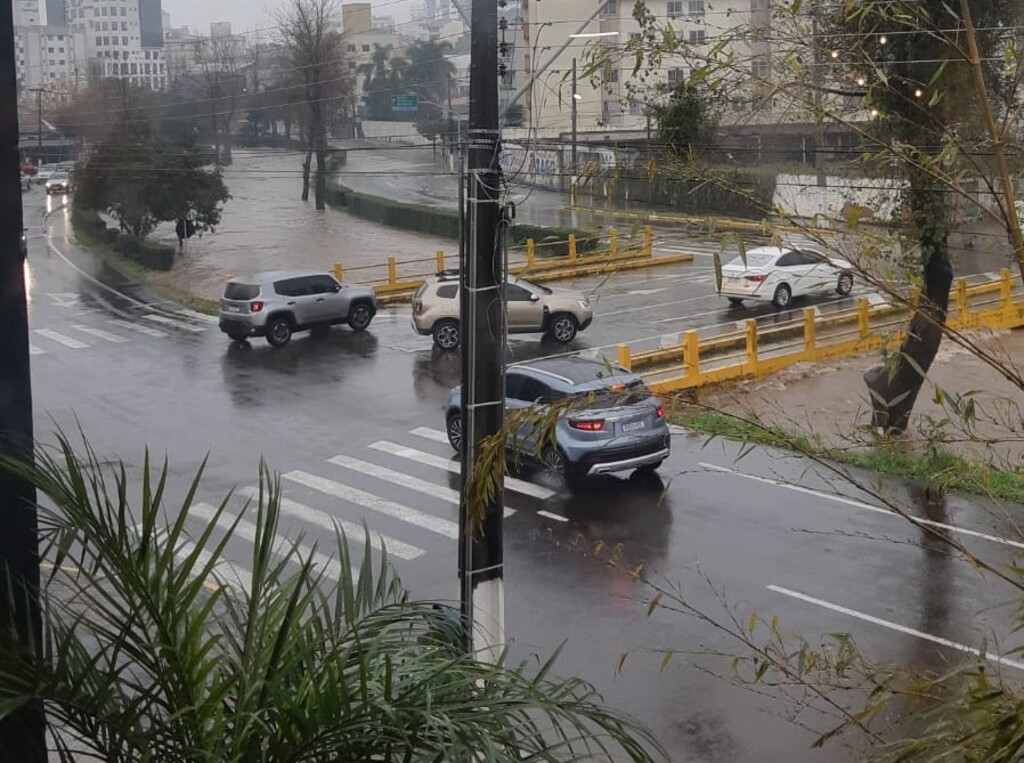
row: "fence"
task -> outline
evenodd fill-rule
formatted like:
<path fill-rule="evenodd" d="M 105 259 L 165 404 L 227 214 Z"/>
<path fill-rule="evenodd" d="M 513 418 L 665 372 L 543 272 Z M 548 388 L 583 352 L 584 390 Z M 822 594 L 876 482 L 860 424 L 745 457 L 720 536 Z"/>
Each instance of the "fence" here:
<path fill-rule="evenodd" d="M 617 230 L 613 228 L 608 231 L 606 248 L 583 254 L 577 251 L 579 242 L 574 234 L 566 241 L 538 243 L 529 238 L 524 247 L 509 248 L 508 272 L 513 275 L 522 275 L 537 281 L 548 281 L 622 270 L 651 267 L 692 261 L 691 254 L 677 254 L 654 257 L 652 229 L 648 226 L 643 229 L 642 240 L 638 247 L 621 247 Z M 458 267 L 457 257 L 451 262 L 445 252 L 439 251 L 432 257 L 404 260 L 388 257 L 385 263 L 345 268 L 340 262 L 334 264 L 333 273 L 338 280 L 349 278 L 351 282 L 371 285 L 380 303 L 408 301 L 426 278 L 450 267 Z M 567 256 L 545 257 L 537 252 L 558 245 L 567 245 Z"/>
<path fill-rule="evenodd" d="M 620 366 L 638 372 L 656 393 L 672 393 L 723 381 L 764 376 L 796 363 L 828 360 L 898 345 L 904 336 L 910 308 L 916 304 L 917 294 L 911 290 L 905 300 L 874 305 L 866 298 L 860 298 L 854 307 L 822 316 L 816 308 L 805 308 L 801 317 L 761 327 L 756 320 L 746 320 L 739 329 L 703 338 L 697 330 L 682 331 L 678 343 L 637 352 L 628 344 L 618 345 L 616 360 Z M 952 292 L 947 325 L 954 330 L 1009 329 L 1024 326 L 1024 293 L 1006 269 L 996 278 L 972 285 L 964 278 L 957 279 Z"/>

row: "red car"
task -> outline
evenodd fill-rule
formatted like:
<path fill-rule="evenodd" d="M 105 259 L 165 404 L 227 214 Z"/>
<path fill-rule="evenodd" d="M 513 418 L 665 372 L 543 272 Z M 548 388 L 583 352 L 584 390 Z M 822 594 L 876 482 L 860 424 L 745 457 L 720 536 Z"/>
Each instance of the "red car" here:
<path fill-rule="evenodd" d="M 20 170 L 21 174 L 26 175 L 34 176 L 37 174 L 38 168 L 30 163 L 26 162 L 22 162 L 20 166 Z"/>

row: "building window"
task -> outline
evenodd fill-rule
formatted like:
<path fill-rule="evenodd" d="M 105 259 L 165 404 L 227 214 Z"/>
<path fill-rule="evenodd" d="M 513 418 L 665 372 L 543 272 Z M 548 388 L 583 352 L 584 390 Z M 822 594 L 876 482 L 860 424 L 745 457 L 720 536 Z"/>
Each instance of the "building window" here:
<path fill-rule="evenodd" d="M 66 65 L 66 61 L 63 59 L 59 60 L 59 66 L 64 66 Z"/>
<path fill-rule="evenodd" d="M 606 0 L 601 11 L 601 15 L 606 16 L 616 16 L 618 13 L 617 4 L 617 0 Z"/>
<path fill-rule="evenodd" d="M 106 17 L 108 15 L 108 11 L 107 7 L 102 7 L 100 12 L 102 16 Z"/>
<path fill-rule="evenodd" d="M 368 44 L 363 44 L 361 47 L 362 52 L 366 53 L 371 51 L 370 50 L 370 45 Z"/>
<path fill-rule="evenodd" d="M 96 37 L 96 46 L 98 47 L 102 46 L 102 38 L 100 37 Z"/>
<path fill-rule="evenodd" d="M 131 75 L 132 74 L 138 74 L 138 65 L 134 62 L 130 64 Z"/>
<path fill-rule="evenodd" d="M 706 34 L 705 30 L 702 29 L 698 30 L 689 30 L 688 39 L 690 44 L 704 44 L 706 41 Z"/>
<path fill-rule="evenodd" d="M 348 52 L 353 52 L 353 53 L 357 51 L 357 46 L 354 44 L 349 44 L 347 47 Z"/>
<path fill-rule="evenodd" d="M 642 41 L 642 37 L 641 33 L 637 32 L 632 32 L 629 36 L 629 41 L 632 43 L 639 43 Z"/>
<path fill-rule="evenodd" d="M 57 37 L 58 41 L 63 41 L 64 39 L 64 35 L 58 35 Z"/>
<path fill-rule="evenodd" d="M 353 61 L 349 61 L 351 62 L 348 62 L 349 69 L 353 70 L 357 69 L 357 63 Z"/>
<path fill-rule="evenodd" d="M 685 69 L 681 68 L 673 68 L 668 70 L 667 75 L 668 83 L 672 85 L 678 85 L 686 82 L 687 78 Z"/>
<path fill-rule="evenodd" d="M 56 50 L 52 47 L 49 47 L 48 49 L 48 53 L 53 54 L 55 51 Z"/>
<path fill-rule="evenodd" d="M 122 31 L 128 31 L 128 23 L 126 22 L 121 22 L 121 27 Z"/>
<path fill-rule="evenodd" d="M 688 0 L 688 15 L 702 17 L 705 15 L 705 4 L 704 0 Z"/>
<path fill-rule="evenodd" d="M 763 57 L 757 57 L 752 62 L 752 73 L 755 78 L 765 80 L 769 74 L 769 64 L 767 59 Z"/>
<path fill-rule="evenodd" d="M 124 75 L 128 75 L 128 64 L 126 63 L 121 63 L 120 66 L 120 73 Z"/>
<path fill-rule="evenodd" d="M 606 71 L 607 77 L 607 82 L 611 84 L 618 83 L 619 81 L 619 72 L 618 68 L 612 67 Z"/>
<path fill-rule="evenodd" d="M 683 0 L 669 0 L 667 10 L 667 15 L 669 19 L 677 18 L 683 15 Z"/>
<path fill-rule="evenodd" d="M 145 52 L 144 50 L 144 57 L 146 60 L 150 60 L 151 55 L 150 51 L 146 50 Z"/>
<path fill-rule="evenodd" d="M 128 37 L 122 37 L 122 43 L 124 46 L 128 46 L 129 42 L 128 41 Z"/>
<path fill-rule="evenodd" d="M 125 7 L 121 7 L 120 12 L 120 14 L 123 18 L 127 16 L 127 10 Z"/>

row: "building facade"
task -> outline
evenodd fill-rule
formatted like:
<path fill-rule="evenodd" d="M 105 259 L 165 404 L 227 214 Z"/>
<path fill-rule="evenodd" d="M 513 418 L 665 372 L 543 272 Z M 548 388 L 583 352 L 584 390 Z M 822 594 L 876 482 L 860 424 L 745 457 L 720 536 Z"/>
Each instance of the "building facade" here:
<path fill-rule="evenodd" d="M 141 48 L 160 48 L 163 44 L 163 13 L 161 0 L 139 0 L 140 30 Z"/>

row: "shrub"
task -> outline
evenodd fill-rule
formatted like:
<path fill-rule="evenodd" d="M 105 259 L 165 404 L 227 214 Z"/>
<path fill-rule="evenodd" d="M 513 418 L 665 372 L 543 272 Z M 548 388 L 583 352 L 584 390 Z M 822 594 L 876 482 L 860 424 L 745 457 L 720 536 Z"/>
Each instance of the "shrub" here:
<path fill-rule="evenodd" d="M 135 263 L 154 270 L 169 270 L 173 267 L 175 252 L 173 247 L 148 241 L 124 234 L 113 228 L 108 228 L 99 214 L 94 211 L 75 208 L 72 213 L 72 224 L 76 233 L 85 243 L 98 245 L 104 249 L 115 251 Z"/>

